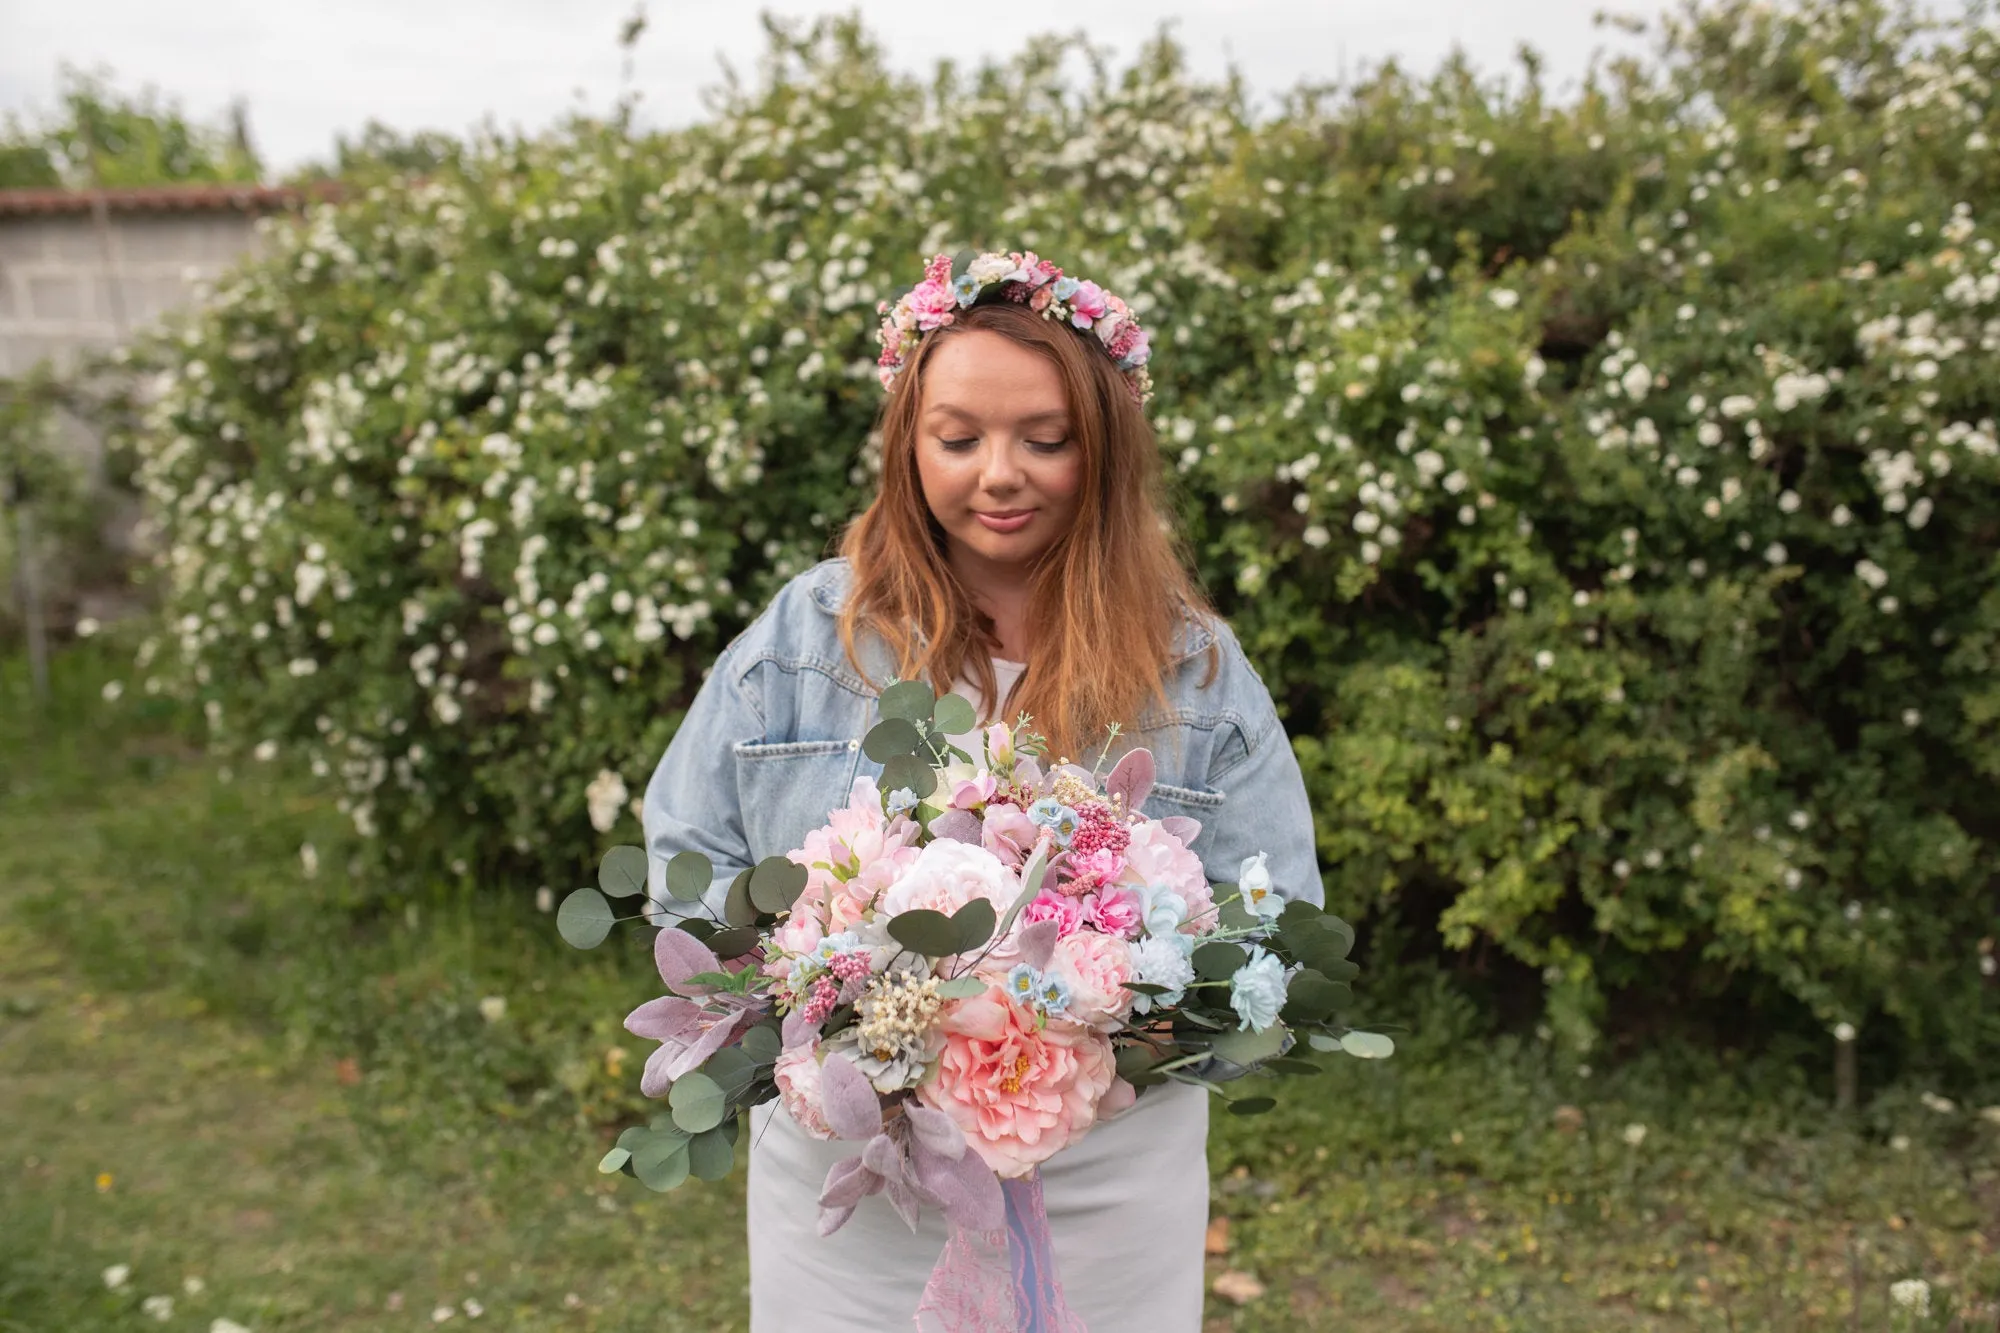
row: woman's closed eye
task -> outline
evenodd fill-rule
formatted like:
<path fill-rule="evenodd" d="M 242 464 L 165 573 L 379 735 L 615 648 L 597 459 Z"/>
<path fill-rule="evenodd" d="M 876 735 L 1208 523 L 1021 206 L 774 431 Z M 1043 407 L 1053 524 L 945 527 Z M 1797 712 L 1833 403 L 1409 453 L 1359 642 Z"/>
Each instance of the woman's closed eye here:
<path fill-rule="evenodd" d="M 975 437 L 959 439 L 940 439 L 939 444 L 951 452 L 962 452 L 975 448 L 980 441 Z M 1030 440 L 1024 442 L 1031 448 L 1041 452 L 1050 453 L 1058 452 L 1068 446 L 1069 442 L 1066 438 L 1052 441 L 1042 441 Z"/>

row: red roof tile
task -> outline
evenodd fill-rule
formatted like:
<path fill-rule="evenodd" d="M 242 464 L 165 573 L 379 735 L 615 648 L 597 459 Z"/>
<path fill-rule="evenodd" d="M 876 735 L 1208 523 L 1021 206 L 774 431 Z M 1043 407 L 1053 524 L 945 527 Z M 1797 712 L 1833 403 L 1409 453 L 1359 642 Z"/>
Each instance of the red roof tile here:
<path fill-rule="evenodd" d="M 320 182 L 306 188 L 225 183 L 194 183 L 92 190 L 38 189 L 0 190 L 0 217 L 90 212 L 99 193 L 110 212 L 201 212 L 226 211 L 267 212 L 295 208 L 310 199 L 334 199 L 341 193 L 337 182 Z"/>

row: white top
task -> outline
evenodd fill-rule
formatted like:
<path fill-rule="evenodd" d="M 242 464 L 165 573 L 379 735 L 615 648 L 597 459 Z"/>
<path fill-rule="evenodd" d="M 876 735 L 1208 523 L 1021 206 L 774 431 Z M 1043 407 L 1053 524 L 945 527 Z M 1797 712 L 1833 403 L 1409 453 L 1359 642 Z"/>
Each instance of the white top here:
<path fill-rule="evenodd" d="M 996 657 L 991 658 L 998 698 L 991 706 L 984 698 L 978 686 L 966 676 L 961 676 L 951 691 L 965 697 L 972 705 L 975 717 L 982 726 L 1001 719 L 990 714 L 1008 695 L 1025 670 L 1027 664 Z M 949 742 L 976 758 L 983 756 L 982 740 L 977 728 L 971 732 L 946 736 Z"/>

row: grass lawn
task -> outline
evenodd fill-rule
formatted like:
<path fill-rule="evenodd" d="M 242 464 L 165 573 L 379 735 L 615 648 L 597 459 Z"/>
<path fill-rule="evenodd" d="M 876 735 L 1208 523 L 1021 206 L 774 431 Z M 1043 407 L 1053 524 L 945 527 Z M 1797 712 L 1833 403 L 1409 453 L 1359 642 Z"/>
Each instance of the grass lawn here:
<path fill-rule="evenodd" d="M 584 956 L 562 947 L 527 886 L 381 885 L 348 875 L 342 824 L 324 799 L 274 764 L 228 772 L 185 744 L 170 710 L 135 692 L 106 704 L 107 655 L 78 651 L 58 660 L 55 706 L 34 707 L 15 661 L 0 676 L 0 1258 L 0 1330 L 192 1329 L 321 1330 L 474 1327 L 581 1330 L 723 1330 L 745 1326 L 739 1182 L 660 1195 L 592 1170 L 599 1148 L 645 1109 L 635 1085 L 645 1048 L 618 1021 L 649 989 L 643 939 Z M 1585 1074 L 1541 1041 L 1496 1031 L 1444 978 L 1414 975 L 1376 990 L 1377 1013 L 1412 1027 L 1392 1062 L 1333 1060 L 1271 1117 L 1217 1120 L 1211 1273 L 1211 1330 L 1994 1329 L 2000 1311 L 2000 1126 L 1968 1107 L 1939 1110 L 1921 1086 L 1877 1089 L 1861 1112 L 1841 1118 L 1823 1106 L 1819 1051 L 1736 1060 L 1672 1049 Z M 1913 1277 L 1931 1283 L 1929 1321 L 1891 1304 L 1890 1283 Z"/>

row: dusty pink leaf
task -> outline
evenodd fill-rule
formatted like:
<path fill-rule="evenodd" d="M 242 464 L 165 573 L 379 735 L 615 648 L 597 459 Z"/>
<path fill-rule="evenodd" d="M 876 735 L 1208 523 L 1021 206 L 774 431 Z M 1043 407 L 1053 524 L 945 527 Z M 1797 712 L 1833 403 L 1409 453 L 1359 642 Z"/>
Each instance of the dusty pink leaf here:
<path fill-rule="evenodd" d="M 821 1089 L 823 1113 L 828 1125 L 839 1138 L 850 1140 L 869 1140 L 881 1133 L 883 1124 L 879 1100 L 874 1088 L 857 1068 L 842 1055 L 832 1054 L 822 1062 Z"/>
<path fill-rule="evenodd" d="M 655 947 L 656 964 L 663 980 L 669 988 L 687 994 L 703 994 L 712 988 L 704 986 L 687 986 L 687 978 L 705 972 L 718 972 L 722 970 L 721 963 L 713 952 L 687 932 L 677 929 L 662 929 L 656 938 Z"/>
<path fill-rule="evenodd" d="M 930 831 L 934 839 L 955 841 L 979 845 L 982 840 L 983 826 L 979 817 L 966 810 L 953 809 L 943 813 L 930 824 Z"/>
<path fill-rule="evenodd" d="M 1186 846 L 1191 847 L 1200 834 L 1202 826 L 1200 822 L 1190 817 L 1175 815 L 1162 818 L 1160 822 L 1166 831 Z"/>
<path fill-rule="evenodd" d="M 1151 791 L 1155 781 L 1156 771 L 1155 761 L 1149 750 L 1142 747 L 1130 751 L 1115 764 L 1106 781 L 1107 794 L 1114 797 L 1122 797 L 1127 811 L 1138 810 Z"/>
<path fill-rule="evenodd" d="M 1016 936 L 1017 949 L 1022 960 L 1037 970 L 1045 969 L 1048 965 L 1059 936 L 1060 922 L 1053 918 L 1044 918 L 1021 928 Z"/>

